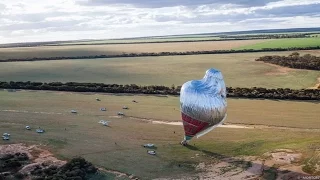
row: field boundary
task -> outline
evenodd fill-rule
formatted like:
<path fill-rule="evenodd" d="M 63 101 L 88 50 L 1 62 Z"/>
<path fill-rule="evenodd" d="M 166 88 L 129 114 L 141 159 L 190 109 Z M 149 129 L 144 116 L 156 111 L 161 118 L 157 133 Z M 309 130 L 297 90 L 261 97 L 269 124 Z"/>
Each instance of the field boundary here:
<path fill-rule="evenodd" d="M 0 89 L 11 89 L 12 92 L 16 89 L 33 90 L 49 90 L 54 91 L 77 92 L 98 92 L 103 93 L 126 94 L 138 94 L 161 95 L 180 95 L 181 86 L 171 86 L 171 87 L 155 85 L 147 86 L 139 86 L 135 84 L 125 85 L 112 84 L 94 83 L 84 83 L 70 82 L 66 83 L 56 82 L 47 83 L 39 82 L 12 82 L 14 81 L 6 82 L 0 82 Z M 288 100 L 320 100 L 320 89 L 300 89 L 296 90 L 287 88 L 270 89 L 258 87 L 246 88 L 234 87 L 226 87 L 227 97 L 250 99 L 265 99 Z"/>
<path fill-rule="evenodd" d="M 148 52 L 144 53 L 125 53 L 117 55 L 103 55 L 81 56 L 76 56 L 54 57 L 44 57 L 24 58 L 16 58 L 4 59 L 0 59 L 0 62 L 8 62 L 29 61 L 40 61 L 57 60 L 78 59 L 94 59 L 109 58 L 140 57 L 164 56 L 178 56 L 193 55 L 214 54 L 226 54 L 247 53 L 268 52 L 294 51 L 299 50 L 316 50 L 320 49 L 320 46 L 317 46 L 313 47 L 307 47 L 285 48 L 271 48 L 255 49 L 233 50 L 234 49 L 228 50 L 223 50 L 201 51 L 197 51 L 175 52 L 166 52 L 152 53 Z"/>
<path fill-rule="evenodd" d="M 293 36 L 281 37 L 281 35 L 250 35 L 242 36 L 236 35 L 216 36 L 208 36 L 205 38 L 222 38 L 220 39 L 209 39 L 189 40 L 171 40 L 173 41 L 167 40 L 162 40 L 159 37 L 159 41 L 147 41 L 127 42 L 113 42 L 91 43 L 83 42 L 77 43 L 57 44 L 47 44 L 42 46 L 59 46 L 82 45 L 107 45 L 128 44 L 149 44 L 174 43 L 181 43 L 204 42 L 225 41 L 234 41 L 255 40 L 270 40 L 281 39 L 302 38 L 313 38 L 309 36 L 306 36 L 310 34 L 298 34 L 300 35 Z M 188 38 L 201 38 L 199 37 L 185 37 Z"/>

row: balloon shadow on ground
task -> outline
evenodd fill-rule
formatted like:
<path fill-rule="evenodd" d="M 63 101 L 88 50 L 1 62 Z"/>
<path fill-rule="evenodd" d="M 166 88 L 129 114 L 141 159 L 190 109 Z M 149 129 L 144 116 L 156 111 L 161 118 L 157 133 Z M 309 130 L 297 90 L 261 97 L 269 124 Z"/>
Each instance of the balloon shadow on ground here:
<path fill-rule="evenodd" d="M 280 177 L 281 176 L 280 180 L 281 179 L 286 180 L 295 180 L 300 178 L 301 179 L 311 177 L 311 175 L 304 173 L 282 169 L 276 166 L 269 166 L 264 164 L 264 160 L 259 161 L 259 163 L 251 161 L 245 160 L 239 159 L 241 158 L 232 157 L 224 155 L 203 149 L 201 149 L 195 146 L 189 145 L 184 146 L 189 149 L 189 150 L 201 152 L 207 156 L 211 157 L 215 159 L 219 162 L 224 162 L 229 163 L 233 166 L 240 168 L 242 168 L 248 175 L 249 176 L 244 178 L 246 179 L 250 179 L 254 177 L 256 178 L 259 177 L 259 179 L 276 179 Z M 250 178 L 250 174 L 252 175 Z"/>

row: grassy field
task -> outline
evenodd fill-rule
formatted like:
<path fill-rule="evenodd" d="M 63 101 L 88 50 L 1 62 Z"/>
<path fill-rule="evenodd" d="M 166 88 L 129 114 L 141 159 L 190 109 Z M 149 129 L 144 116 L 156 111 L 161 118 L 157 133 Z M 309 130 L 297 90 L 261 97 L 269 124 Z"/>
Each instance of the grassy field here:
<path fill-rule="evenodd" d="M 254 49 L 273 48 L 282 48 L 301 47 L 311 47 L 320 46 L 320 39 L 319 37 L 315 37 L 313 38 L 299 38 L 281 39 L 271 40 L 251 45 L 246 45 L 242 47 L 237 48 L 233 48 L 236 50 L 243 49 Z"/>
<path fill-rule="evenodd" d="M 108 55 L 113 55 L 127 53 L 158 52 L 177 52 L 194 51 L 217 50 L 229 50 L 229 49 L 241 47 L 245 45 L 250 45 L 262 42 L 267 40 L 244 40 L 242 41 L 226 41 L 204 42 L 194 42 L 172 43 L 131 44 L 122 44 L 100 45 L 86 45 L 54 46 L 26 47 L 16 48 L 0 48 L 0 59 L 21 58 L 46 57 L 78 56 Z"/>
<path fill-rule="evenodd" d="M 177 56 L 157 57 L 119 58 L 99 59 L 92 59 L 52 61 L 22 62 L 11 62 L 1 63 L 0 70 L 0 81 L 34 81 L 49 82 L 53 81 L 68 82 L 72 81 L 81 82 L 95 82 L 106 83 L 129 84 L 133 83 L 141 85 L 164 85 L 171 86 L 172 84 L 181 85 L 185 82 L 194 79 L 201 79 L 208 68 L 217 68 L 221 70 L 225 78 L 227 86 L 238 87 L 254 87 L 252 86 L 271 88 L 307 88 L 315 85 L 318 77 L 320 77 L 320 71 L 294 70 L 275 66 L 255 61 L 256 58 L 265 55 L 287 55 L 293 52 L 267 52 L 265 53 L 224 54 L 218 55 Z M 301 54 L 308 53 L 320 56 L 320 51 L 300 51 Z"/>
<path fill-rule="evenodd" d="M 184 173 L 194 173 L 191 164 L 210 161 L 210 156 L 222 155 L 226 156 L 243 155 L 260 155 L 268 151 L 278 148 L 288 148 L 307 153 L 312 152 L 308 145 L 320 143 L 320 132 L 301 129 L 295 130 L 263 129 L 240 129 L 218 128 L 199 139 L 194 139 L 197 149 L 188 149 L 178 144 L 182 139 L 184 134 L 182 126 L 158 125 L 127 117 L 118 119 L 115 115 L 118 111 L 122 111 L 121 107 L 126 104 L 130 109 L 125 111 L 126 115 L 171 121 L 179 121 L 179 97 L 131 96 L 123 96 L 54 92 L 34 92 L 24 91 L 12 92 L 0 91 L 0 132 L 7 132 L 11 134 L 10 142 L 1 141 L 0 144 L 9 143 L 25 142 L 31 144 L 46 144 L 50 148 L 60 157 L 70 158 L 77 155 L 81 155 L 95 164 L 103 167 L 125 172 L 149 179 L 157 177 L 174 176 Z M 319 128 L 318 116 L 319 104 L 302 102 L 228 99 L 228 123 L 238 123 L 261 124 L 305 128 Z M 156 143 L 158 156 L 149 156 L 145 149 L 140 146 L 145 143 Z M 102 119 L 111 120 L 111 127 L 105 127 L 97 122 Z M 40 126 L 47 131 L 43 134 L 37 134 L 33 131 Z M 34 130 L 28 131 L 23 128 L 27 125 L 31 126 Z M 99 107 L 107 107 L 107 112 L 100 112 Z M 78 109 L 78 114 L 70 114 L 71 109 Z M 100 98 L 100 102 L 95 101 L 96 96 Z M 139 103 L 131 103 L 133 98 Z M 196 158 L 192 158 L 196 154 L 201 154 Z M 183 165 L 178 168 L 178 164 Z"/>

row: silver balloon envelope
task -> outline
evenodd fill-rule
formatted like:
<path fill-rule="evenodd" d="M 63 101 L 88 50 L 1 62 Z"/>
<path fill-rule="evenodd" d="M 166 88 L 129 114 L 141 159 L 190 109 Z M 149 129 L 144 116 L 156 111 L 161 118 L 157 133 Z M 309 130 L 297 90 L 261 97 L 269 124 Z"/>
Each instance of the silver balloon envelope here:
<path fill-rule="evenodd" d="M 226 88 L 224 80 L 222 74 L 219 70 L 211 68 L 212 69 L 207 70 L 203 79 L 199 80 L 195 80 L 189 81 L 183 84 L 181 88 L 180 95 L 180 105 L 183 124 L 185 132 L 185 141 L 189 141 L 192 137 L 196 136 L 198 138 L 203 135 L 209 132 L 221 124 L 226 118 L 227 105 L 226 96 Z"/>

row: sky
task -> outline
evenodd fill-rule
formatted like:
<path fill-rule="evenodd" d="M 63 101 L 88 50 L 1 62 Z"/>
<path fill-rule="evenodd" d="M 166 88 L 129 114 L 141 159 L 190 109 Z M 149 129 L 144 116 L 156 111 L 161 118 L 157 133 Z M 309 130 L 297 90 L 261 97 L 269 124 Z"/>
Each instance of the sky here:
<path fill-rule="evenodd" d="M 54 41 L 84 39 L 101 39 L 167 35 L 182 34 L 226 32 L 235 31 L 265 29 L 300 28 L 315 27 L 320 26 L 320 0 L 0 0 L 0 44 L 6 43 L 25 42 Z"/>

